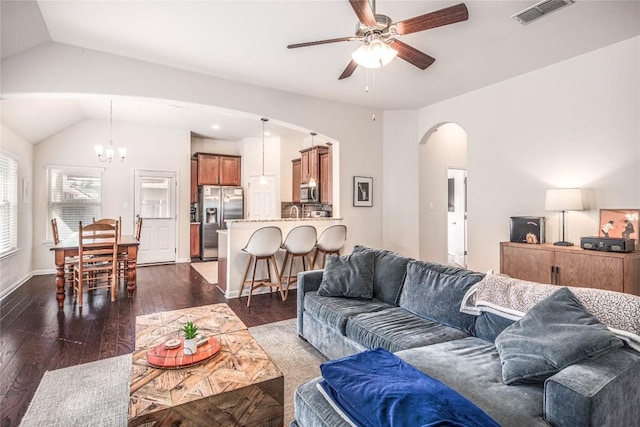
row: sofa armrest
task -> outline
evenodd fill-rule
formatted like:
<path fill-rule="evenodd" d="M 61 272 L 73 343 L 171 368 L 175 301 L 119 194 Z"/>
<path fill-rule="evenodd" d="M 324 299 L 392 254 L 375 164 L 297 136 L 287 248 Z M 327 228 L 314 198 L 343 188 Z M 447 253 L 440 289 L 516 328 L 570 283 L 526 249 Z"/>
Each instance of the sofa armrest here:
<path fill-rule="evenodd" d="M 303 317 L 304 307 L 304 297 L 307 292 L 317 291 L 319 289 L 323 275 L 323 270 L 313 270 L 309 271 L 304 271 L 297 274 L 297 283 L 296 287 L 297 293 L 297 325 L 298 335 L 302 336 Z"/>
<path fill-rule="evenodd" d="M 553 426 L 578 426 L 583 427 L 636 425 L 640 417 L 640 405 L 636 404 L 640 396 L 640 354 L 628 348 L 621 348 L 570 366 L 546 380 L 544 390 L 544 412 L 546 421 Z"/>

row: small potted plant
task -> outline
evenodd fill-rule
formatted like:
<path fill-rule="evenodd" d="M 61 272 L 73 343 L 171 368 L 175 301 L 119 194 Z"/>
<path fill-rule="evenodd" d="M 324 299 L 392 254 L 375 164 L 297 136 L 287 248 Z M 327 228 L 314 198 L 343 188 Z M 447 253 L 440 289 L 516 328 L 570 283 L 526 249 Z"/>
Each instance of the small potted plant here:
<path fill-rule="evenodd" d="M 191 320 L 185 324 L 183 328 L 184 338 L 184 354 L 188 355 L 192 355 L 196 353 L 197 349 L 197 332 L 198 328 Z"/>

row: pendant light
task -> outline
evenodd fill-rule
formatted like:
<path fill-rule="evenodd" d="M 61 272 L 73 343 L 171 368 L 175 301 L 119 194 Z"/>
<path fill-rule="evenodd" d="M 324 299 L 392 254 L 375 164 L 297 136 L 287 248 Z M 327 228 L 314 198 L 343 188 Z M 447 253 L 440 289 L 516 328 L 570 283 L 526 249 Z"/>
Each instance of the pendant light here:
<path fill-rule="evenodd" d="M 105 150 L 102 146 L 96 146 L 94 147 L 96 154 L 101 162 L 106 162 L 111 163 L 113 159 L 115 152 L 113 143 L 112 138 L 112 120 L 113 116 L 112 109 L 112 100 L 110 100 L 110 113 L 109 136 L 109 142 Z M 120 163 L 125 159 L 127 152 L 126 148 L 122 147 L 118 149 L 118 153 L 120 157 Z M 105 156 L 103 158 L 103 152 L 105 152 Z"/>
<path fill-rule="evenodd" d="M 312 188 L 316 187 L 317 185 L 316 180 L 311 176 L 308 182 L 308 186 Z M 311 132 L 310 134 L 312 138 L 312 144 L 311 148 L 313 151 L 314 145 L 314 137 L 318 134 L 315 132 Z"/>
<path fill-rule="evenodd" d="M 267 118 L 261 118 L 262 124 L 262 174 L 259 181 L 260 185 L 266 185 L 267 183 L 267 179 L 264 172 L 265 154 L 265 123 L 270 120 Z"/>

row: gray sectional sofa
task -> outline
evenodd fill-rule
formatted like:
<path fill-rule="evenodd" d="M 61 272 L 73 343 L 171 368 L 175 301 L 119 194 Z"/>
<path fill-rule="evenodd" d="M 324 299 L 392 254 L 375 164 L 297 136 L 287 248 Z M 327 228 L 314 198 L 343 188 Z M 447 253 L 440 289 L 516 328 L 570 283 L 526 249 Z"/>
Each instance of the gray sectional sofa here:
<path fill-rule="evenodd" d="M 595 304 L 600 317 L 606 318 L 609 327 L 594 328 L 600 342 L 585 353 L 573 356 L 572 362 L 549 360 L 543 350 L 537 361 L 544 364 L 560 364 L 555 373 L 546 373 L 540 377 L 513 372 L 520 369 L 518 354 L 513 358 L 513 348 L 537 353 L 546 340 L 564 342 L 592 340 L 591 336 L 584 338 L 578 330 L 566 325 L 565 313 L 576 312 L 571 308 L 558 310 L 556 306 L 543 304 L 559 288 L 495 276 L 489 277 L 469 270 L 410 259 L 388 251 L 357 246 L 349 257 L 341 257 L 343 265 L 327 264 L 327 269 L 299 273 L 297 286 L 298 310 L 298 334 L 330 359 L 340 358 L 368 349 L 381 347 L 392 352 L 424 373 L 441 381 L 477 405 L 502 426 L 640 426 L 640 298 L 606 291 L 574 289 L 587 309 Z M 297 387 L 295 394 L 295 418 L 291 426 L 344 426 L 349 425 L 315 387 L 321 377 Z M 540 307 L 543 324 L 534 326 L 541 337 L 531 337 L 528 329 L 518 338 L 519 326 L 528 327 L 524 321 L 540 322 L 540 317 L 529 320 L 535 310 L 531 307 Z M 519 302 L 501 312 L 501 306 L 511 303 L 489 301 L 491 292 L 499 281 L 508 282 L 497 297 Z M 553 319 L 557 314 L 561 317 L 559 331 L 544 324 L 546 318 Z M 365 255 L 374 263 L 370 271 L 361 262 Z M 369 294 L 360 282 L 353 284 L 355 279 L 371 283 Z M 585 313 L 579 313 L 577 322 L 581 323 Z M 594 320 L 587 320 L 591 334 Z M 610 330 L 622 333 L 612 338 Z M 614 312 L 622 305 L 621 313 Z"/>

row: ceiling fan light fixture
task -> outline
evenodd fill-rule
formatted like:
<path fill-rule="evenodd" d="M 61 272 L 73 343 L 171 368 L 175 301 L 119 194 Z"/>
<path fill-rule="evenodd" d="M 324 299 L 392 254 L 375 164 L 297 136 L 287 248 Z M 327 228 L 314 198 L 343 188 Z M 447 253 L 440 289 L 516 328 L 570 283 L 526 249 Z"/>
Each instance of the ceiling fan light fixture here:
<path fill-rule="evenodd" d="M 374 69 L 386 65 L 392 61 L 397 55 L 397 51 L 381 40 L 376 38 L 367 43 L 360 46 L 357 50 L 352 53 L 352 59 L 362 67 Z"/>

